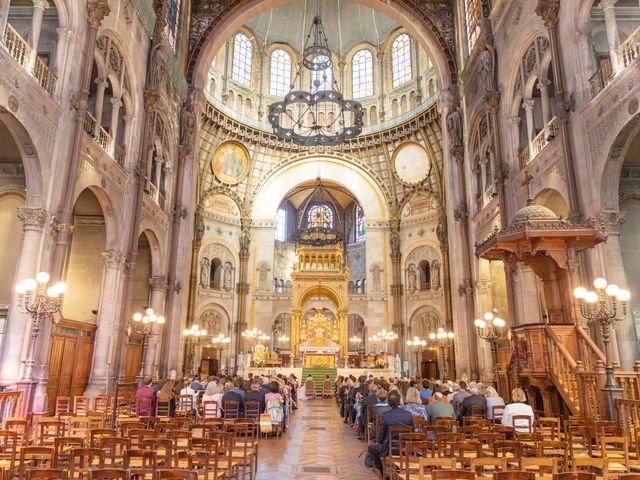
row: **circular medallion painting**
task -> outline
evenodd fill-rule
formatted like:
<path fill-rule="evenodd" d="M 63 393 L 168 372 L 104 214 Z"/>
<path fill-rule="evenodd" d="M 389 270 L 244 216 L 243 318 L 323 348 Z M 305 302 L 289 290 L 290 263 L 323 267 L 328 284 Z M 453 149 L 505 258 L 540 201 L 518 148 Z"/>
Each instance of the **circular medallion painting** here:
<path fill-rule="evenodd" d="M 430 167 L 430 161 L 427 152 L 420 144 L 413 142 L 408 142 L 399 146 L 394 153 L 393 158 L 393 164 L 396 175 L 400 181 L 406 184 L 417 184 L 423 181 L 429 173 Z"/>
<path fill-rule="evenodd" d="M 217 179 L 221 182 L 227 184 L 236 184 L 240 182 L 247 176 L 249 168 L 249 157 L 248 152 L 244 146 L 238 142 L 229 140 L 222 143 L 215 151 L 211 162 L 212 170 Z"/>

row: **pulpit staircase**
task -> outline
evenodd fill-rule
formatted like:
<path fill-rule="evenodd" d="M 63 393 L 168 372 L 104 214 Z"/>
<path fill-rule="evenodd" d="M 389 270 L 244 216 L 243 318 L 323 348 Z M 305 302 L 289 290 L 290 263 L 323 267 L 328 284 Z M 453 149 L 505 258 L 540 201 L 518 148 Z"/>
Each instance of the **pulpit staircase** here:
<path fill-rule="evenodd" d="M 323 383 L 328 374 L 332 382 L 336 379 L 337 375 L 337 368 L 303 368 L 302 375 L 302 383 L 303 385 L 310 374 L 313 378 L 315 383 L 316 396 L 321 396 Z"/>
<path fill-rule="evenodd" d="M 558 412 L 559 402 L 554 400 L 552 393 L 556 391 L 570 414 L 601 418 L 605 417 L 604 399 L 602 389 L 605 383 L 605 355 L 592 339 L 585 328 L 573 325 L 557 324 L 532 324 L 516 326 L 512 330 L 513 353 L 504 368 L 498 367 L 498 387 L 502 395 L 509 399 L 511 389 L 517 386 L 538 388 L 543 404 L 535 406 L 540 410 L 544 410 L 547 415 Z M 616 400 L 619 420 L 631 427 L 640 426 L 640 361 L 636 361 L 633 371 L 623 371 L 615 365 L 614 375 L 624 392 L 624 399 Z"/>

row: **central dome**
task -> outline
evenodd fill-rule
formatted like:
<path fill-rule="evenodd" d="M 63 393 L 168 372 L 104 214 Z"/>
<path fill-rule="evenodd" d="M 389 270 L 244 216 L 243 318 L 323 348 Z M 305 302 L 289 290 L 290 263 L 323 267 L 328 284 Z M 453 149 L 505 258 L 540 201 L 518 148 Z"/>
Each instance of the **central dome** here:
<path fill-rule="evenodd" d="M 437 73 L 426 50 L 395 20 L 375 10 L 350 0 L 329 0 L 321 2 L 319 11 L 316 2 L 298 0 L 262 12 L 249 20 L 233 34 L 218 52 L 209 70 L 209 81 L 206 91 L 207 98 L 214 107 L 236 120 L 256 128 L 273 131 L 267 119 L 269 106 L 280 101 L 292 90 L 311 92 L 335 89 L 347 98 L 358 101 L 363 107 L 363 134 L 398 125 L 415 117 L 434 105 L 438 90 Z M 304 69 L 299 76 L 301 53 L 314 18 L 318 13 L 322 19 L 331 58 L 321 57 L 318 63 L 331 65 L 326 69 L 311 72 Z M 305 111 L 304 107 L 294 103 L 282 116 L 281 123 L 282 128 L 312 125 L 322 122 L 337 130 L 348 124 L 351 117 L 340 118 L 340 112 L 333 112 L 331 106 L 317 119 Z"/>

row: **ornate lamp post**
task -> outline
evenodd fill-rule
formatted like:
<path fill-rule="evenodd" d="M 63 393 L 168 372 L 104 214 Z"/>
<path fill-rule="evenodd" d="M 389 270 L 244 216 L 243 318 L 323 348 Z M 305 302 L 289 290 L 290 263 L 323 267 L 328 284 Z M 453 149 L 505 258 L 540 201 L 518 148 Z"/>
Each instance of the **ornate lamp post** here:
<path fill-rule="evenodd" d="M 493 377 L 492 382 L 495 388 L 497 385 L 497 342 L 503 335 L 503 329 L 507 323 L 501 318 L 497 317 L 491 312 L 486 312 L 484 315 L 484 319 L 476 319 L 474 323 L 475 324 L 478 337 L 486 341 L 490 344 L 493 363 Z"/>
<path fill-rule="evenodd" d="M 616 420 L 615 398 L 622 396 L 622 391 L 615 377 L 611 359 L 610 346 L 610 334 L 615 322 L 623 320 L 626 316 L 627 310 L 627 304 L 631 296 L 629 291 L 614 284 L 608 284 L 607 280 L 601 277 L 595 279 L 593 283 L 596 291 L 589 291 L 583 287 L 577 287 L 574 291 L 574 296 L 578 301 L 581 316 L 587 321 L 588 325 L 595 325 L 600 327 L 605 353 L 605 360 L 606 382 L 603 390 L 605 394 L 605 401 L 608 417 Z M 621 308 L 621 316 L 618 318 L 618 301 Z"/>
<path fill-rule="evenodd" d="M 448 355 L 449 349 L 453 344 L 453 342 L 455 335 L 452 331 L 446 332 L 441 326 L 436 333 L 430 333 L 429 338 L 431 341 L 436 342 L 442 355 L 443 359 L 443 370 L 442 379 L 446 381 L 449 379 L 448 370 Z"/>
<path fill-rule="evenodd" d="M 148 347 L 148 339 L 151 335 L 155 335 L 159 334 L 159 331 L 156 332 L 155 325 L 158 325 L 160 329 L 165 322 L 165 317 L 161 315 L 159 316 L 155 314 L 153 308 L 146 308 L 144 315 L 138 312 L 134 314 L 132 318 L 133 322 L 132 326 L 133 331 L 143 336 L 143 348 L 141 366 L 139 376 L 140 378 L 144 378 L 145 374 L 145 365 L 146 351 Z"/>
<path fill-rule="evenodd" d="M 192 369 L 194 368 L 195 358 L 195 347 L 199 344 L 201 340 L 207 333 L 205 329 L 200 329 L 198 325 L 194 324 L 192 327 L 183 331 L 183 334 L 185 338 L 185 344 L 190 351 L 190 363 L 189 367 Z"/>
<path fill-rule="evenodd" d="M 30 316 L 31 320 L 31 341 L 25 363 L 26 367 L 23 376 L 23 380 L 33 380 L 34 354 L 37 338 L 41 329 L 43 322 L 50 318 L 52 314 L 60 311 L 63 298 L 68 289 L 67 285 L 63 282 L 58 282 L 52 286 L 47 286 L 51 276 L 46 272 L 39 272 L 35 279 L 28 278 L 17 284 L 15 289 L 18 296 L 18 308 L 21 312 Z"/>
<path fill-rule="evenodd" d="M 416 373 L 418 373 L 420 363 L 419 359 L 421 353 L 427 349 L 427 341 L 416 336 L 412 340 L 408 340 L 406 343 L 410 350 L 415 353 L 416 357 Z"/>

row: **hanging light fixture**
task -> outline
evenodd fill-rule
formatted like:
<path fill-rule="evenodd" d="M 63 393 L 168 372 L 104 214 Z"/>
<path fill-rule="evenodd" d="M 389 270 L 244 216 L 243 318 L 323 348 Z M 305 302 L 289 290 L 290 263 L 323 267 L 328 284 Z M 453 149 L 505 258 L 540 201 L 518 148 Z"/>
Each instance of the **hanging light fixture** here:
<path fill-rule="evenodd" d="M 296 75 L 287 94 L 282 101 L 275 102 L 268 107 L 268 120 L 278 138 L 306 147 L 317 146 L 336 146 L 351 138 L 355 137 L 361 133 L 363 124 L 363 114 L 362 105 L 357 101 L 345 99 L 340 91 L 333 75 L 333 66 L 331 55 L 319 10 L 318 10 L 306 39 Z M 309 91 L 295 89 L 305 70 L 310 72 L 311 82 Z"/>

